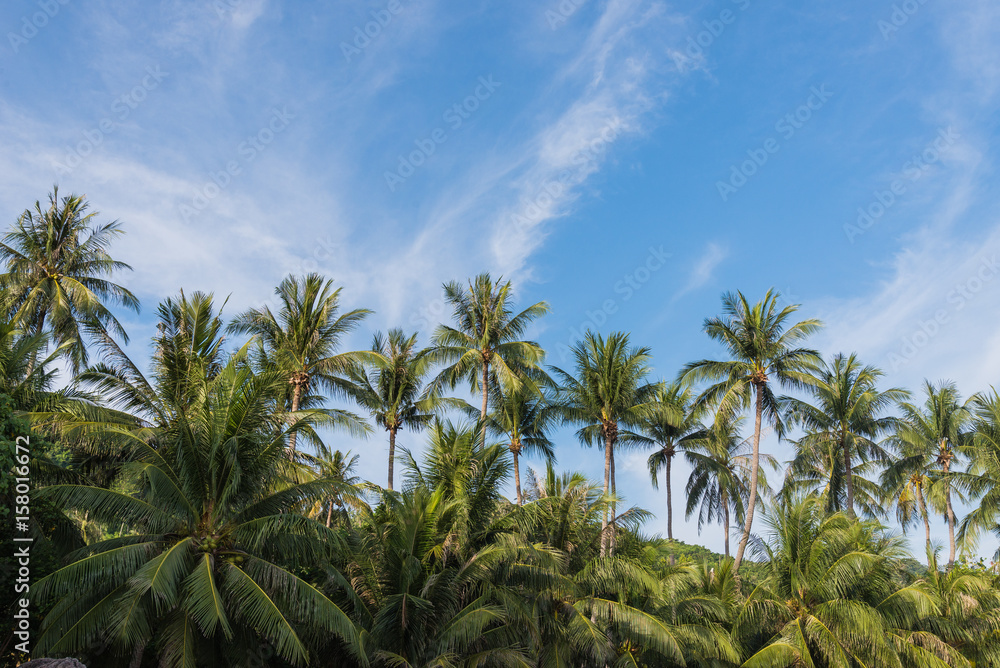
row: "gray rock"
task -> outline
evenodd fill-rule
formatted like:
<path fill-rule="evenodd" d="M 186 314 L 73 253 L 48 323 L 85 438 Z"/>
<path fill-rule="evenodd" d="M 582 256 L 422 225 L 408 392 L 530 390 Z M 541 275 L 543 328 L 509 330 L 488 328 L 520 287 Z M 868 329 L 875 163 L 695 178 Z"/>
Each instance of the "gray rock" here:
<path fill-rule="evenodd" d="M 35 659 L 21 665 L 20 668 L 86 668 L 86 666 L 75 659 L 70 658 L 54 659 L 43 658 L 41 659 Z"/>

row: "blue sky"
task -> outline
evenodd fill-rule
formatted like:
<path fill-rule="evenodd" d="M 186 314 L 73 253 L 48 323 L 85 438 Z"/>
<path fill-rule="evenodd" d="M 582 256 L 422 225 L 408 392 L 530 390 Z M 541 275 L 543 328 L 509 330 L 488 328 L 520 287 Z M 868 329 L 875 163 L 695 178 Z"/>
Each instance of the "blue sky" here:
<path fill-rule="evenodd" d="M 249 0 L 131 2 L 66 0 L 16 0 L 0 8 L 0 216 L 10 221 L 57 183 L 67 192 L 85 193 L 104 219 L 121 219 L 129 233 L 115 250 L 137 270 L 123 280 L 146 305 L 141 317 L 126 316 L 135 356 L 145 356 L 156 302 L 183 287 L 229 295 L 228 314 L 263 302 L 287 272 L 321 271 L 345 286 L 345 302 L 378 311 L 351 343 L 365 347 L 373 330 L 398 325 L 425 333 L 445 316 L 439 285 L 486 270 L 515 280 L 522 304 L 546 299 L 553 309 L 533 333 L 557 365 L 566 363 L 560 352 L 582 329 L 626 330 L 655 353 L 657 374 L 669 379 L 684 362 L 720 353 L 701 331 L 703 318 L 717 313 L 720 293 L 737 288 L 757 297 L 772 285 L 828 325 L 813 343 L 827 354 L 853 351 L 888 370 L 887 383 L 913 387 L 923 379 L 953 378 L 967 395 L 998 382 L 1000 280 L 997 181 L 1000 6 L 988 0 L 821 0 L 813 3 L 749 0 L 668 3 L 633 0 L 450 2 L 402 0 L 344 3 Z M 659 512 L 663 495 L 650 489 L 642 454 L 624 455 L 617 469 L 629 501 Z M 579 449 L 570 432 L 559 434 L 559 465 L 600 475 L 601 454 Z M 380 436 L 354 445 L 366 477 L 382 483 L 386 448 Z M 676 516 L 677 536 L 721 549 L 718 530 L 697 531 Z M 784 458 L 788 447 L 766 440 L 766 448 Z M 651 532 L 664 530 L 662 515 L 648 525 Z M 674 478 L 678 489 L 688 473 L 682 465 Z"/>

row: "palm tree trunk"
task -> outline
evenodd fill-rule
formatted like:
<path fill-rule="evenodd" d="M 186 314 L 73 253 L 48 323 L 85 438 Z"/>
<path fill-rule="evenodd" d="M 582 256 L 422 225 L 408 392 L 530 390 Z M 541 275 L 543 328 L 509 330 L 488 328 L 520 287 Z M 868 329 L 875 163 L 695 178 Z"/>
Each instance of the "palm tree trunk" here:
<path fill-rule="evenodd" d="M 511 450 L 513 456 L 514 472 L 516 489 L 517 503 L 519 506 L 523 505 L 519 467 L 519 452 L 513 448 Z"/>
<path fill-rule="evenodd" d="M 26 373 L 26 380 L 29 380 L 33 374 L 37 360 L 37 351 L 33 351 L 29 358 Z M 40 318 L 35 327 L 35 334 L 41 334 L 43 330 L 46 315 L 46 311 L 43 309 L 41 313 Z M 48 349 L 48 345 L 46 342 L 46 350 Z"/>
<path fill-rule="evenodd" d="M 724 514 L 724 546 L 725 550 L 724 553 L 726 558 L 728 559 L 730 555 L 730 517 L 728 503 L 728 499 L 723 498 Z"/>
<path fill-rule="evenodd" d="M 930 558 L 932 548 L 931 541 L 931 533 L 928 513 L 922 489 L 922 485 L 918 484 L 916 486 L 916 495 L 919 509 L 924 524 L 926 537 L 926 548 L 928 560 Z"/>
<path fill-rule="evenodd" d="M 329 505 L 328 510 L 326 521 L 326 527 L 329 528 L 331 524 L 332 517 L 333 503 L 332 497 L 329 501 Z"/>
<path fill-rule="evenodd" d="M 616 486 L 615 463 L 614 452 L 613 449 L 611 454 L 610 477 L 611 493 L 612 499 L 611 520 L 609 528 L 609 554 L 613 556 L 616 549 L 617 504 L 616 500 Z"/>
<path fill-rule="evenodd" d="M 945 492 L 946 510 L 949 534 L 949 552 L 948 571 L 952 568 L 956 559 L 956 547 L 955 530 L 956 520 L 953 508 L 950 482 L 947 478 L 950 470 L 950 458 L 944 461 L 943 468 L 945 488 Z"/>
<path fill-rule="evenodd" d="M 758 476 L 759 468 L 759 450 L 763 410 L 763 399 L 762 394 L 763 388 L 761 384 L 754 385 L 756 403 L 754 436 L 751 467 L 749 496 L 744 527 L 734 564 L 734 574 L 738 574 L 751 533 L 757 497 Z"/>
<path fill-rule="evenodd" d="M 394 474 L 395 441 L 396 437 L 397 428 L 394 427 L 389 429 L 389 445 L 388 468 L 388 490 L 393 492 Z"/>
<path fill-rule="evenodd" d="M 488 408 L 488 404 L 489 362 L 484 362 L 482 369 L 482 379 L 481 383 L 482 387 L 482 402 L 481 411 L 482 433 L 483 446 L 485 446 L 486 440 L 486 419 Z"/>
<path fill-rule="evenodd" d="M 842 438 L 842 448 L 844 455 L 847 492 L 847 499 L 846 504 L 848 513 L 851 517 L 855 517 L 854 495 L 853 474 L 850 449 L 846 438 Z"/>
<path fill-rule="evenodd" d="M 611 467 L 613 444 L 610 434 L 606 436 L 605 451 L 605 467 L 603 492 L 605 497 L 607 497 L 609 490 L 611 471 Z M 606 504 L 603 511 L 600 557 L 607 557 L 608 539 L 608 509 Z"/>
<path fill-rule="evenodd" d="M 296 379 L 293 383 L 293 392 L 291 410 L 293 413 L 298 411 L 301 399 L 302 386 Z M 296 449 L 296 441 L 297 433 L 293 432 L 290 436 L 289 445 L 290 452 L 294 453 Z"/>
<path fill-rule="evenodd" d="M 665 462 L 665 482 L 667 506 L 667 528 L 668 540 L 673 541 L 672 524 L 672 501 L 671 478 L 671 472 L 672 456 L 667 456 Z"/>

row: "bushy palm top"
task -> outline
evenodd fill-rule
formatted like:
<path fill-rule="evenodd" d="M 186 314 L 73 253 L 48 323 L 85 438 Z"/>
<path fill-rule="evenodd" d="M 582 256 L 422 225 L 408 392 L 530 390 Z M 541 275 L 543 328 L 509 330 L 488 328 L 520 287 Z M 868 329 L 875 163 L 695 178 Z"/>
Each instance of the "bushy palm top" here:
<path fill-rule="evenodd" d="M 891 493 L 899 493 L 911 480 L 915 480 L 924 519 L 927 525 L 929 513 L 928 506 L 944 515 L 949 534 L 949 566 L 955 562 L 957 551 L 956 530 L 957 522 L 953 505 L 953 497 L 962 493 L 961 480 L 954 477 L 954 468 L 961 462 L 969 444 L 968 428 L 971 416 L 968 406 L 962 402 L 954 383 L 944 382 L 937 385 L 925 381 L 924 388 L 925 400 L 922 406 L 904 402 L 900 407 L 902 414 L 892 440 L 898 454 L 883 473 L 882 482 Z"/>
<path fill-rule="evenodd" d="M 538 302 L 516 313 L 513 306 L 513 290 L 510 281 L 494 280 L 486 273 L 477 276 L 465 286 L 457 282 L 448 283 L 444 287 L 446 301 L 453 307 L 454 326 L 441 324 L 436 330 L 433 339 L 436 359 L 448 365 L 439 375 L 435 382 L 436 387 L 453 387 L 463 380 L 468 381 L 473 391 L 478 390 L 482 398 L 481 418 L 487 415 L 490 386 L 495 382 L 508 388 L 520 386 L 520 376 L 524 370 L 538 368 L 544 360 L 544 352 L 538 344 L 524 339 L 530 324 L 550 310 L 546 302 Z"/>
<path fill-rule="evenodd" d="M 276 313 L 266 306 L 249 310 L 237 316 L 229 327 L 233 333 L 252 334 L 262 347 L 264 363 L 284 373 L 288 384 L 288 407 L 293 412 L 298 411 L 311 391 L 323 390 L 334 395 L 346 394 L 349 383 L 343 378 L 362 362 L 373 357 L 364 351 L 339 352 L 347 335 L 357 327 L 372 311 L 365 309 L 355 309 L 341 313 L 340 299 L 341 288 L 333 289 L 332 282 L 315 273 L 301 277 L 287 276 L 275 290 L 279 305 Z M 290 450 L 295 450 L 297 436 L 293 433 L 289 443 Z M 355 429 L 363 431 L 355 422 Z"/>
<path fill-rule="evenodd" d="M 358 652 L 355 627 L 332 601 L 301 577 L 301 569 L 326 560 L 339 539 L 321 523 L 290 511 L 333 494 L 353 494 L 353 488 L 325 478 L 302 484 L 287 484 L 288 461 L 283 448 L 289 431 L 305 427 L 303 419 L 290 424 L 274 409 L 283 392 L 284 378 L 277 372 L 254 374 L 243 361 L 234 358 L 204 389 L 205 395 L 171 426 L 160 429 L 80 426 L 97 438 L 105 431 L 126 461 L 122 474 L 138 490 L 133 494 L 82 485 L 52 485 L 38 494 L 69 509 L 87 509 L 96 519 L 123 527 L 122 535 L 89 546 L 68 557 L 68 564 L 38 583 L 39 595 L 56 600 L 34 650 L 40 654 L 80 652 L 98 638 L 120 651 L 123 665 L 144 651 L 153 652 L 165 666 L 242 666 L 252 659 L 261 641 L 269 643 L 280 657 L 294 665 L 308 665 L 314 647 L 332 633 Z"/>
<path fill-rule="evenodd" d="M 358 365 L 348 372 L 349 383 L 345 387 L 345 392 L 374 418 L 375 422 L 389 433 L 388 489 L 393 490 L 396 441 L 397 432 L 403 429 L 418 431 L 430 423 L 437 409 L 452 402 L 433 395 L 423 382 L 431 370 L 431 356 L 427 350 L 417 350 L 417 334 L 406 336 L 400 329 L 392 329 L 385 335 L 378 333 L 374 336 L 369 355 L 364 366 Z"/>
<path fill-rule="evenodd" d="M 896 419 L 886 413 L 908 397 L 908 392 L 899 388 L 880 390 L 877 385 L 884 372 L 872 366 L 862 366 L 855 355 L 846 356 L 839 354 L 821 368 L 808 383 L 808 390 L 813 395 L 814 404 L 791 396 L 784 399 L 790 422 L 801 426 L 807 433 L 796 444 L 803 460 L 823 456 L 830 452 L 837 455 L 829 467 L 831 485 L 827 495 L 830 510 L 855 513 L 855 467 L 871 461 L 884 462 L 890 457 L 878 440 L 896 427 Z M 877 492 L 869 481 L 865 488 L 866 512 L 871 513 L 878 505 Z"/>
<path fill-rule="evenodd" d="M 140 303 L 133 293 L 112 280 L 116 273 L 132 269 L 127 264 L 113 259 L 109 253 L 110 244 L 124 233 L 117 222 L 98 224 L 95 219 L 97 212 L 87 213 L 88 205 L 84 197 L 75 195 L 59 198 L 58 189 L 54 189 L 47 208 L 37 201 L 33 210 L 26 209 L 0 243 L 0 261 L 5 264 L 6 273 L 0 274 L 0 309 L 5 316 L 21 322 L 26 330 L 34 334 L 50 329 L 55 344 L 63 348 L 75 371 L 86 365 L 88 358 L 85 339 L 87 334 L 107 331 L 127 342 L 127 334 L 108 306 L 120 306 L 138 312 Z"/>
<path fill-rule="evenodd" d="M 889 535 L 875 522 L 856 522 L 843 513 L 826 514 L 819 499 L 809 497 L 793 500 L 780 513 L 769 516 L 770 538 L 759 545 L 760 555 L 769 561 L 767 580 L 750 594 L 736 622 L 735 634 L 749 644 L 761 641 L 752 637 L 771 627 L 776 635 L 743 664 L 744 668 L 771 668 L 814 665 L 818 668 L 854 668 L 858 666 L 943 668 L 960 659 L 955 651 L 935 639 L 920 635 L 914 627 L 939 612 L 933 594 L 921 583 L 897 588 L 892 577 L 892 565 L 906 552 L 900 540 Z"/>

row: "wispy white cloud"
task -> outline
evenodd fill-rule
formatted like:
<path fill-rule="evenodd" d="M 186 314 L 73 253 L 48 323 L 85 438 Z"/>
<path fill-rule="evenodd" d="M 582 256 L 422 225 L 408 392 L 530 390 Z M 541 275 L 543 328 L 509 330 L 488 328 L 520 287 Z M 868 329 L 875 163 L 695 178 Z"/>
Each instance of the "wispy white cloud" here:
<path fill-rule="evenodd" d="M 716 270 L 729 255 L 728 249 L 713 242 L 708 244 L 704 252 L 695 263 L 692 269 L 687 282 L 674 296 L 673 301 L 704 286 L 710 282 L 715 274 Z"/>

